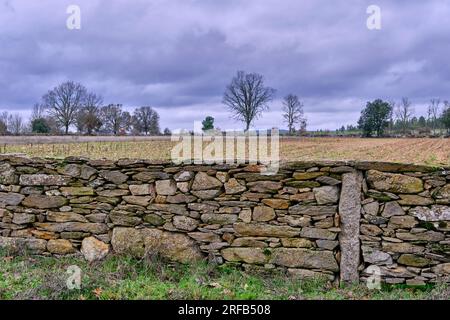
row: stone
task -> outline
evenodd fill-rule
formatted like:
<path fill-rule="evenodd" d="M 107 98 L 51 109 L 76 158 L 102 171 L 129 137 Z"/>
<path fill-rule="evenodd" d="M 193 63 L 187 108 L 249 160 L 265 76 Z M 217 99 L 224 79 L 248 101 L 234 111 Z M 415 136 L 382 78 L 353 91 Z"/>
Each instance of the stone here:
<path fill-rule="evenodd" d="M 386 242 L 382 242 L 382 247 L 384 251 L 396 253 L 422 253 L 424 250 L 424 248 L 420 246 L 413 245 L 409 243 L 398 243 Z"/>
<path fill-rule="evenodd" d="M 146 196 L 150 195 L 154 197 L 155 195 L 155 189 L 153 184 L 142 184 L 140 185 L 129 185 L 129 189 L 132 195 L 135 196 Z"/>
<path fill-rule="evenodd" d="M 152 203 L 154 204 L 150 204 L 147 208 L 148 210 L 159 211 L 167 212 L 179 215 L 188 215 L 188 211 L 184 205 L 174 204 L 162 204 Z"/>
<path fill-rule="evenodd" d="M 47 241 L 43 239 L 23 238 L 12 238 L 4 237 L 0 236 L 0 248 L 11 250 L 14 252 L 23 253 L 39 254 L 43 253 L 46 249 Z"/>
<path fill-rule="evenodd" d="M 328 204 L 333 204 L 338 202 L 339 196 L 339 188 L 335 186 L 322 186 L 324 187 L 314 188 L 313 191 L 316 200 L 319 205 Z"/>
<path fill-rule="evenodd" d="M 291 226 L 296 227 L 300 227 L 309 226 L 311 221 L 311 218 L 307 216 L 294 216 L 286 215 L 286 216 L 278 218 L 277 220 L 281 222 L 289 224 Z"/>
<path fill-rule="evenodd" d="M 47 242 L 47 249 L 50 253 L 63 255 L 73 253 L 75 252 L 75 249 L 70 241 L 65 239 L 52 239 Z"/>
<path fill-rule="evenodd" d="M 189 181 L 194 177 L 194 173 L 191 171 L 181 171 L 177 173 L 174 176 L 175 181 L 180 182 L 184 182 Z"/>
<path fill-rule="evenodd" d="M 220 171 L 216 173 L 216 177 L 220 182 L 225 183 L 227 180 L 228 182 L 229 176 L 228 172 L 222 172 Z"/>
<path fill-rule="evenodd" d="M 87 223 L 88 221 L 84 216 L 73 212 L 56 212 L 48 211 L 47 214 L 47 221 L 52 222 L 85 222 Z"/>
<path fill-rule="evenodd" d="M 185 234 L 167 232 L 156 229 L 145 228 L 140 231 L 143 237 L 145 252 L 152 254 L 157 254 L 172 261 L 175 261 L 183 263 L 193 263 L 203 259 L 204 257 L 195 241 Z"/>
<path fill-rule="evenodd" d="M 394 216 L 400 216 L 405 214 L 405 212 L 399 204 L 395 201 L 390 201 L 392 202 L 386 202 L 384 205 L 383 211 L 382 211 L 381 215 L 388 218 Z"/>
<path fill-rule="evenodd" d="M 290 201 L 289 200 L 279 199 L 264 199 L 263 198 L 262 203 L 272 208 L 277 209 L 288 209 Z"/>
<path fill-rule="evenodd" d="M 65 186 L 70 182 L 71 178 L 66 176 L 57 175 L 37 174 L 24 174 L 20 176 L 19 181 L 20 185 L 25 186 Z"/>
<path fill-rule="evenodd" d="M 17 193 L 6 193 L 0 192 L 0 207 L 3 206 L 16 206 L 20 204 L 25 197 L 24 195 Z"/>
<path fill-rule="evenodd" d="M 299 204 L 297 205 L 291 206 L 289 209 L 289 214 L 296 215 L 322 216 L 331 216 L 337 213 L 337 206 L 321 206 L 303 205 Z"/>
<path fill-rule="evenodd" d="M 216 178 L 208 175 L 207 173 L 203 172 L 198 172 L 195 176 L 191 189 L 195 191 L 206 190 L 221 188 L 222 187 L 222 183 Z"/>
<path fill-rule="evenodd" d="M 305 248 L 309 248 L 313 247 L 313 245 L 312 241 L 302 238 L 282 238 L 281 241 L 283 247 Z"/>
<path fill-rule="evenodd" d="M 391 265 L 393 262 L 391 255 L 378 249 L 363 245 L 362 247 L 361 245 L 363 261 L 366 263 L 374 264 L 379 265 Z"/>
<path fill-rule="evenodd" d="M 434 205 L 430 207 L 432 208 L 424 207 L 416 207 L 409 210 L 409 212 L 412 216 L 416 217 L 420 220 L 429 222 L 448 221 L 450 220 L 450 209 L 448 206 L 440 205 Z"/>
<path fill-rule="evenodd" d="M 310 202 L 315 200 L 314 193 L 312 192 L 305 192 L 296 194 L 290 196 L 290 200 L 292 201 L 303 202 Z"/>
<path fill-rule="evenodd" d="M 125 183 L 128 179 L 128 175 L 125 174 L 119 171 L 101 171 L 100 174 L 100 176 L 104 178 L 106 180 L 118 185 Z"/>
<path fill-rule="evenodd" d="M 128 190 L 116 189 L 112 189 L 114 190 L 109 190 L 97 191 L 97 193 L 99 196 L 108 197 L 108 198 L 113 197 L 119 197 L 127 195 L 129 195 L 129 191 Z"/>
<path fill-rule="evenodd" d="M 442 233 L 434 231 L 425 231 L 427 232 L 415 233 L 415 234 L 404 232 L 400 232 L 396 233 L 396 238 L 407 241 L 420 241 L 435 242 L 442 241 L 445 239 L 445 235 Z"/>
<path fill-rule="evenodd" d="M 204 223 L 211 224 L 219 224 L 221 225 L 232 224 L 237 221 L 238 216 L 234 214 L 216 214 L 210 213 L 212 214 L 203 214 L 201 215 L 201 219 Z"/>
<path fill-rule="evenodd" d="M 161 216 L 154 214 L 148 214 L 143 217 L 143 221 L 150 224 L 155 226 L 159 226 L 163 225 L 165 221 L 164 220 Z"/>
<path fill-rule="evenodd" d="M 438 199 L 443 201 L 443 203 L 450 204 L 450 184 L 446 184 L 446 185 L 439 188 L 432 194 L 435 199 Z"/>
<path fill-rule="evenodd" d="M 157 180 L 155 183 L 156 189 L 156 193 L 160 195 L 165 195 L 167 196 L 176 194 L 177 188 L 176 184 L 174 180 L 168 180 L 170 179 L 166 180 Z"/>
<path fill-rule="evenodd" d="M 418 178 L 399 174 L 381 172 L 376 170 L 368 170 L 367 173 L 367 181 L 370 186 L 375 189 L 381 191 L 386 191 L 396 193 L 408 194 L 419 193 L 423 191 L 424 189 L 422 180 Z"/>
<path fill-rule="evenodd" d="M 94 237 L 88 237 L 83 239 L 81 246 L 81 250 L 80 250 L 86 260 L 89 262 L 99 261 L 105 258 L 109 252 L 109 245 L 99 240 Z"/>
<path fill-rule="evenodd" d="M 195 191 L 191 191 L 192 194 L 201 199 L 205 200 L 209 200 L 213 199 L 221 194 L 221 190 L 219 189 L 217 190 L 207 190 Z"/>
<path fill-rule="evenodd" d="M 219 205 L 217 203 L 213 203 L 209 202 L 211 203 L 190 203 L 188 204 L 188 208 L 191 210 L 208 213 L 214 212 L 215 210 L 219 208 Z"/>
<path fill-rule="evenodd" d="M 52 232 L 65 232 L 63 231 L 72 232 L 83 232 L 97 234 L 102 234 L 107 233 L 109 229 L 107 225 L 103 223 L 89 223 L 75 222 L 53 223 L 43 223 L 37 222 L 33 224 L 36 228 Z"/>
<path fill-rule="evenodd" d="M 67 199 L 61 196 L 36 195 L 29 195 L 22 201 L 22 205 L 29 207 L 41 209 L 45 209 L 56 208 L 61 207 L 67 204 Z"/>
<path fill-rule="evenodd" d="M 294 172 L 293 177 L 294 179 L 299 180 L 309 180 L 314 179 L 318 177 L 323 176 L 327 173 L 323 172 Z"/>
<path fill-rule="evenodd" d="M 18 177 L 15 173 L 14 169 L 10 164 L 6 163 L 0 163 L 0 184 L 8 185 L 12 185 L 17 183 L 18 179 Z"/>
<path fill-rule="evenodd" d="M 324 279 L 324 278 L 330 281 L 334 281 L 334 276 L 331 274 L 327 274 L 310 270 L 307 269 L 289 268 L 288 267 L 287 272 L 289 276 L 294 278 L 303 280 L 306 279 Z"/>
<path fill-rule="evenodd" d="M 241 248 L 238 247 L 234 248 L 226 248 L 221 250 L 221 254 L 226 261 L 235 262 L 243 262 L 251 264 L 266 264 L 269 260 L 269 255 L 265 254 L 264 249 L 255 247 L 249 248 Z"/>
<path fill-rule="evenodd" d="M 23 213 L 17 213 L 19 212 L 15 213 L 14 214 L 12 222 L 15 224 L 27 224 L 35 222 L 36 218 L 37 217 L 33 214 Z"/>
<path fill-rule="evenodd" d="M 242 209 L 240 213 L 239 214 L 239 219 L 246 223 L 250 223 L 252 218 L 252 213 L 251 208 L 246 208 L 248 209 Z"/>
<path fill-rule="evenodd" d="M 170 175 L 164 172 L 141 172 L 133 176 L 133 179 L 138 181 L 147 182 L 152 182 L 158 179 L 159 180 L 166 180 L 170 178 Z"/>
<path fill-rule="evenodd" d="M 296 248 L 275 248 L 269 261 L 274 264 L 292 268 L 315 268 L 333 271 L 335 272 L 339 271 L 339 267 L 333 254 L 331 251 L 314 251 L 306 249 Z"/>
<path fill-rule="evenodd" d="M 412 228 L 418 225 L 418 222 L 414 217 L 410 216 L 392 216 L 389 220 L 388 226 L 393 229 L 404 228 Z"/>
<path fill-rule="evenodd" d="M 303 227 L 300 233 L 300 236 L 306 238 L 318 239 L 333 240 L 336 238 L 337 234 L 329 231 L 326 229 Z"/>
<path fill-rule="evenodd" d="M 450 275 L 450 263 L 444 263 L 442 264 L 437 265 L 433 267 L 432 268 L 432 272 L 436 274 L 443 275 Z"/>
<path fill-rule="evenodd" d="M 328 250 L 333 250 L 338 247 L 339 243 L 338 241 L 327 240 L 319 239 L 317 240 L 316 241 L 317 247 Z"/>
<path fill-rule="evenodd" d="M 67 175 L 71 177 L 76 177 L 80 176 L 81 172 L 81 170 L 80 165 L 76 164 L 68 164 L 66 165 L 58 168 L 57 171 L 61 174 Z"/>
<path fill-rule="evenodd" d="M 363 205 L 364 212 L 367 214 L 375 216 L 378 215 L 379 209 L 379 204 L 377 201 L 373 201 L 369 203 Z"/>
<path fill-rule="evenodd" d="M 177 187 L 181 192 L 185 193 L 189 192 L 189 182 L 177 182 Z"/>
<path fill-rule="evenodd" d="M 361 204 L 362 174 L 357 172 L 351 172 L 342 174 L 342 183 L 339 207 L 340 226 L 341 230 L 339 236 L 339 240 L 341 252 L 340 265 L 340 281 L 344 283 L 355 283 L 359 282 L 359 274 L 358 269 L 360 262 L 360 243 L 359 238 L 360 228 Z"/>
<path fill-rule="evenodd" d="M 397 259 L 398 263 L 408 266 L 417 267 L 424 267 L 430 264 L 431 261 L 429 259 L 421 257 L 416 255 L 410 254 L 403 254 Z"/>
<path fill-rule="evenodd" d="M 337 179 L 327 176 L 321 176 L 317 178 L 316 181 L 321 182 L 319 183 L 324 184 L 334 186 L 342 183 L 341 182 L 341 181 Z"/>
<path fill-rule="evenodd" d="M 401 200 L 399 200 L 399 204 L 407 206 L 411 205 L 418 206 L 425 206 L 429 205 L 434 204 L 434 200 L 430 198 L 420 196 L 416 195 L 400 195 Z"/>
<path fill-rule="evenodd" d="M 367 224 L 362 224 L 360 227 L 360 232 L 365 235 L 372 236 L 378 236 L 382 234 L 383 234 L 383 230 L 375 225 Z"/>
<path fill-rule="evenodd" d="M 246 191 L 246 187 L 238 182 L 238 180 L 234 178 L 232 178 L 227 181 L 229 182 L 224 183 L 225 193 L 228 194 L 237 194 Z"/>
<path fill-rule="evenodd" d="M 233 247 L 248 247 L 265 248 L 269 245 L 268 244 L 262 240 L 260 240 L 264 238 L 254 237 L 242 237 L 234 240 L 232 244 Z"/>
<path fill-rule="evenodd" d="M 216 234 L 209 232 L 191 232 L 187 234 L 189 236 L 195 240 L 197 241 L 204 242 L 220 242 L 220 237 Z"/>
<path fill-rule="evenodd" d="M 247 183 L 247 186 L 251 189 L 249 190 L 253 192 L 264 193 L 275 193 L 282 188 L 282 184 L 280 182 L 268 181 L 257 181 L 255 182 L 251 182 Z"/>
<path fill-rule="evenodd" d="M 297 237 L 300 233 L 300 229 L 286 226 L 279 226 L 264 224 L 259 224 L 235 223 L 234 228 L 237 233 L 244 236 L 257 236 L 280 237 Z"/>
<path fill-rule="evenodd" d="M 128 213 L 129 212 L 123 211 L 114 211 L 110 213 L 109 217 L 111 221 L 114 225 L 123 226 L 135 226 L 139 225 L 142 221 L 143 220 L 139 217 L 133 216 Z"/>
<path fill-rule="evenodd" d="M 85 216 L 85 217 L 89 222 L 98 223 L 105 223 L 107 220 L 108 215 L 103 213 L 98 213 L 94 214 L 90 214 Z"/>
<path fill-rule="evenodd" d="M 150 203 L 154 198 L 149 196 L 123 196 L 123 200 L 128 203 L 131 204 L 145 207 L 149 205 Z"/>
<path fill-rule="evenodd" d="M 94 191 L 92 187 L 63 187 L 60 189 L 62 194 L 65 196 L 90 196 L 94 195 Z"/>
<path fill-rule="evenodd" d="M 82 165 L 80 169 L 80 178 L 86 180 L 88 180 L 97 173 L 97 170 L 91 167 L 86 165 Z"/>
<path fill-rule="evenodd" d="M 306 188 L 311 188 L 320 187 L 320 183 L 319 183 L 315 181 L 301 181 L 295 180 L 297 181 L 289 181 L 285 183 L 287 186 L 301 189 Z"/>
<path fill-rule="evenodd" d="M 57 237 L 55 233 L 54 232 L 50 232 L 37 230 L 32 230 L 31 232 L 34 237 L 41 239 L 49 240 L 52 239 L 56 239 Z"/>
<path fill-rule="evenodd" d="M 182 194 L 175 194 L 177 195 L 167 197 L 166 200 L 167 203 L 177 203 L 175 204 L 182 203 L 189 203 L 194 202 L 198 199 L 195 196 Z"/>
<path fill-rule="evenodd" d="M 268 221 L 273 220 L 276 216 L 274 209 L 270 207 L 266 206 L 258 206 L 253 209 L 253 213 L 252 218 L 255 221 L 267 222 Z"/>
<path fill-rule="evenodd" d="M 186 231 L 192 231 L 196 229 L 198 225 L 198 221 L 192 218 L 184 216 L 175 216 L 173 219 L 173 225 L 178 229 Z"/>

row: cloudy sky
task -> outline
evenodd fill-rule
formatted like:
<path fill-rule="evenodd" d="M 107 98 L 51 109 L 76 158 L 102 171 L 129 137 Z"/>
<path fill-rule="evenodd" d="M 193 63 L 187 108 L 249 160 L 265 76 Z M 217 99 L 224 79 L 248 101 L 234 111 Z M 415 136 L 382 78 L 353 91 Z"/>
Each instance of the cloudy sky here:
<path fill-rule="evenodd" d="M 270 105 L 270 110 L 254 124 L 259 128 L 277 126 L 282 127 L 281 100 L 288 93 L 297 94 L 304 103 L 310 129 L 327 128 L 334 129 L 343 124 L 355 124 L 366 101 L 378 98 L 398 101 L 404 96 L 411 98 L 417 115 L 425 114 L 429 98 L 450 99 L 450 0 L 371 1 L 357 0 L 147 0 L 0 0 L 0 109 L 28 115 L 32 105 L 49 89 L 66 80 L 75 80 L 103 96 L 106 103 L 121 103 L 131 109 L 137 106 L 148 105 L 155 107 L 161 115 L 161 127 L 192 128 L 194 120 L 202 120 L 207 114 L 215 117 L 217 126 L 223 129 L 243 126 L 234 121 L 221 103 L 224 89 L 238 69 L 264 74 L 267 84 L 277 90 L 276 98 Z M 368 30 L 366 23 L 368 16 L 366 9 L 371 3 L 381 7 L 381 30 Z M 81 8 L 81 30 L 70 30 L 66 27 L 67 7 L 74 4 Z"/>

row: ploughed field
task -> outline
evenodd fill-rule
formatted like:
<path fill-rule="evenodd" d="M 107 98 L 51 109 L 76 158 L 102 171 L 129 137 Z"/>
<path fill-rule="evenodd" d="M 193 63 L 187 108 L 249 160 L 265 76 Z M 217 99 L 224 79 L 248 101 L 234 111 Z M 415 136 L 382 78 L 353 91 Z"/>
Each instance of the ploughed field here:
<path fill-rule="evenodd" d="M 289 138 L 281 137 L 280 142 L 280 159 L 297 161 L 302 160 L 360 160 L 383 161 L 412 163 L 432 165 L 450 165 L 450 138 L 383 138 L 379 139 L 369 138 L 330 138 L 326 137 L 312 138 L 307 137 Z M 176 142 L 171 142 L 169 137 L 96 137 L 76 137 L 72 136 L 54 137 L 0 137 L 0 153 L 24 153 L 33 157 L 54 157 L 83 156 L 93 158 L 108 158 L 112 159 L 127 158 L 146 158 L 158 160 L 168 160 L 171 156 L 171 151 Z"/>

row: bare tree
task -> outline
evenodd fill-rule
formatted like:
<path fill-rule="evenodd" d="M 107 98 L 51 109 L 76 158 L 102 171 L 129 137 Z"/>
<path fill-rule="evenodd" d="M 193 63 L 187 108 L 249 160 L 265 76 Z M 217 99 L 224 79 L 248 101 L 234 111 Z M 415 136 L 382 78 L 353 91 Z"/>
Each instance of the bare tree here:
<path fill-rule="evenodd" d="M 414 114 L 414 111 L 408 98 L 404 97 L 401 102 L 401 103 L 397 105 L 396 112 L 396 116 L 399 121 L 401 124 L 403 130 L 403 134 L 407 134 L 406 133 L 408 126 L 410 120 Z"/>
<path fill-rule="evenodd" d="M 306 120 L 304 116 L 303 105 L 299 100 L 297 95 L 289 94 L 283 100 L 283 113 L 284 111 L 283 117 L 288 126 L 289 134 L 292 135 L 295 130 L 295 126 L 298 125 L 300 130 L 302 126 L 306 127 Z"/>
<path fill-rule="evenodd" d="M 38 103 L 35 103 L 32 109 L 31 117 L 31 121 L 38 119 L 44 119 L 46 116 L 46 106 L 42 104 Z"/>
<path fill-rule="evenodd" d="M 106 130 L 116 135 L 123 131 L 127 131 L 130 127 L 131 123 L 131 115 L 127 112 L 122 110 L 122 104 L 110 104 L 101 108 L 101 118 L 104 126 Z"/>
<path fill-rule="evenodd" d="M 437 124 L 440 113 L 440 99 L 431 99 L 428 108 L 428 119 L 431 124 L 432 129 L 431 127 L 433 133 L 436 128 L 436 124 Z"/>
<path fill-rule="evenodd" d="M 95 131 L 99 130 L 102 124 L 100 117 L 100 107 L 103 102 L 103 98 L 100 96 L 93 93 L 89 93 L 86 97 L 83 107 L 79 111 L 77 115 L 76 121 L 76 125 L 79 132 L 85 132 L 90 135 Z"/>
<path fill-rule="evenodd" d="M 22 116 L 20 114 L 16 113 L 17 114 L 10 114 L 8 118 L 8 129 L 11 133 L 15 135 L 19 135 L 23 130 L 24 129 L 23 120 Z"/>
<path fill-rule="evenodd" d="M 52 116 L 57 122 L 60 125 L 64 128 L 65 134 L 68 134 L 69 128 L 72 124 L 75 124 L 77 114 L 79 110 L 84 104 L 87 93 L 86 88 L 81 84 L 71 81 L 63 83 L 51 90 L 45 95 L 43 97 L 43 103 L 47 109 L 50 116 Z"/>
<path fill-rule="evenodd" d="M 6 135 L 8 132 L 8 121 L 9 115 L 7 111 L 3 111 L 5 112 L 0 113 L 0 135 Z"/>
<path fill-rule="evenodd" d="M 143 106 L 135 109 L 133 116 L 133 126 L 136 132 L 143 133 L 146 135 L 150 134 L 155 135 L 160 134 L 159 123 L 159 115 L 155 110 L 148 106 Z"/>
<path fill-rule="evenodd" d="M 246 74 L 244 71 L 238 71 L 236 76 L 232 79 L 231 83 L 227 87 L 223 98 L 223 102 L 232 113 L 234 119 L 244 122 L 246 126 L 246 131 L 248 131 L 252 122 L 261 116 L 262 112 L 268 110 L 268 103 L 272 100 L 275 93 L 275 90 L 264 85 L 264 80 L 262 75 L 255 73 Z"/>

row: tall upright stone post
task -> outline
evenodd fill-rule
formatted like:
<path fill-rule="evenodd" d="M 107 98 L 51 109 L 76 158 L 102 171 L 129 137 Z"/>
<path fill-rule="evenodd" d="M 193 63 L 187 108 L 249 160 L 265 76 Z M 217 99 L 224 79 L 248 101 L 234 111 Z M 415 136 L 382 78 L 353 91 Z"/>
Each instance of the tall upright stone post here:
<path fill-rule="evenodd" d="M 358 267 L 360 263 L 360 243 L 359 239 L 360 225 L 361 205 L 362 173 L 358 171 L 343 174 L 342 179 L 342 187 L 339 206 L 339 210 L 341 231 L 339 237 L 341 253 L 340 268 L 340 280 L 341 284 L 350 283 L 355 283 L 359 282 L 359 278 Z"/>

